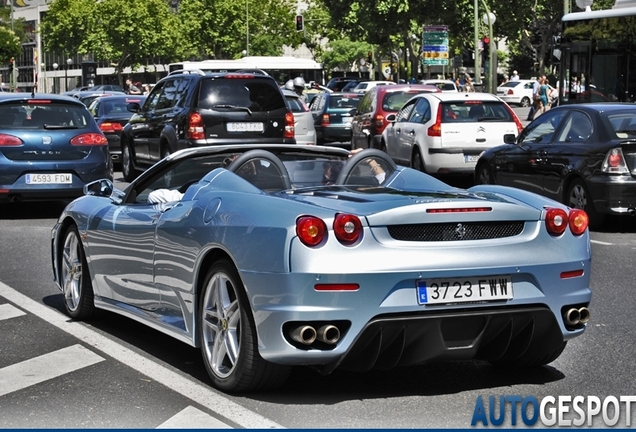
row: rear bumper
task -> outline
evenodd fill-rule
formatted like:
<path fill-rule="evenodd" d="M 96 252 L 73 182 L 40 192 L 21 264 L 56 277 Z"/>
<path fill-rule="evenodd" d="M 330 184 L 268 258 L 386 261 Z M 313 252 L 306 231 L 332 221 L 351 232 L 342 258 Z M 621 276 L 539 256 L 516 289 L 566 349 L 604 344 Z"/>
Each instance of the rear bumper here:
<path fill-rule="evenodd" d="M 104 145 L 101 149 L 94 148 L 85 159 L 77 160 L 53 161 L 11 161 L 4 159 L 0 173 L 0 202 L 33 201 L 69 199 L 75 198 L 83 195 L 83 188 L 86 183 L 97 180 L 107 178 L 112 179 L 112 162 L 109 157 L 107 149 Z M 71 174 L 71 183 L 61 184 L 27 184 L 27 174 Z"/>
<path fill-rule="evenodd" d="M 347 141 L 351 140 L 351 125 L 333 125 L 328 127 L 316 127 L 316 131 L 318 139 L 326 142 Z"/>
<path fill-rule="evenodd" d="M 433 174 L 473 174 L 475 169 L 476 163 L 479 156 L 482 152 L 488 149 L 488 147 L 478 147 L 464 148 L 454 147 L 452 148 L 430 148 L 426 151 L 422 151 L 426 172 Z"/>
<path fill-rule="evenodd" d="M 591 177 L 587 181 L 594 204 L 596 210 L 601 213 L 618 215 L 623 214 L 636 214 L 636 179 L 630 176 L 610 176 L 600 175 Z"/>

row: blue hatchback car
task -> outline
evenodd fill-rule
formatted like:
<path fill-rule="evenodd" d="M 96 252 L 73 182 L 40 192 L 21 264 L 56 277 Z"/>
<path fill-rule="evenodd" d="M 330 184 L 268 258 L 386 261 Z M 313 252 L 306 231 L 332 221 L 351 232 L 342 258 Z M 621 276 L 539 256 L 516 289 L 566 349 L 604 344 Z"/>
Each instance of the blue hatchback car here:
<path fill-rule="evenodd" d="M 112 178 L 113 171 L 106 138 L 85 105 L 73 98 L 59 95 L 20 93 L 0 93 L 0 203 L 37 200 L 57 200 L 74 198 L 82 195 L 85 184 L 101 178 Z"/>

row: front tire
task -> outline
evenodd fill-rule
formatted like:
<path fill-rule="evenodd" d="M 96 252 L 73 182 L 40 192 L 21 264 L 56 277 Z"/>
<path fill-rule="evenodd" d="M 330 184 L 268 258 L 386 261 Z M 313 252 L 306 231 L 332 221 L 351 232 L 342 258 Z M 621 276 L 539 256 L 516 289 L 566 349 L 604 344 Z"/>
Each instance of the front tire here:
<path fill-rule="evenodd" d="M 478 166 L 476 170 L 475 183 L 478 184 L 494 184 L 494 178 L 490 167 L 487 163 L 483 163 Z"/>
<path fill-rule="evenodd" d="M 84 320 L 90 318 L 94 312 L 94 294 L 83 247 L 79 235 L 78 228 L 74 225 L 68 228 L 64 236 L 64 241 L 62 251 L 62 272 L 61 279 L 63 291 L 65 309 L 68 315 L 75 319 Z"/>
<path fill-rule="evenodd" d="M 572 208 L 583 209 L 588 215 L 590 228 L 597 228 L 601 226 L 604 220 L 605 215 L 596 211 L 592 198 L 588 190 L 583 181 L 579 179 L 574 179 L 568 188 L 566 197 L 565 204 Z"/>
<path fill-rule="evenodd" d="M 258 353 L 256 328 L 249 303 L 238 273 L 230 261 L 222 260 L 213 265 L 206 277 L 199 307 L 199 332 L 203 361 L 214 386 L 222 391 L 238 392 L 276 388 L 283 384 L 290 372 L 290 367 L 267 362 Z"/>

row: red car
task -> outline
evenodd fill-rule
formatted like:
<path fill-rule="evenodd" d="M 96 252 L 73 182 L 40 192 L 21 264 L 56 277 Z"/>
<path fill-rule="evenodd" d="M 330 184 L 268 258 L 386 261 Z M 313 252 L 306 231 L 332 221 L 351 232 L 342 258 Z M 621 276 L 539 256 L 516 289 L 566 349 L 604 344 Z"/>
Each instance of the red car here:
<path fill-rule="evenodd" d="M 386 117 L 390 114 L 395 113 L 414 95 L 426 92 L 442 92 L 437 86 L 433 85 L 409 84 L 400 84 L 388 86 L 378 86 L 373 88 L 367 92 L 359 104 L 352 120 L 351 129 L 351 149 L 360 148 L 367 148 L 374 147 L 379 148 L 379 145 L 382 133 L 388 124 Z"/>

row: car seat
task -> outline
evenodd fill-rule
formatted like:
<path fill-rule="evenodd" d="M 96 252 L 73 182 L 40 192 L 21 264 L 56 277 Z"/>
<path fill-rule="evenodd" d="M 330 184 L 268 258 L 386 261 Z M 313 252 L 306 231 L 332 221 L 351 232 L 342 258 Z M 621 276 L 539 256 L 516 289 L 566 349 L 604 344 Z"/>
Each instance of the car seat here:
<path fill-rule="evenodd" d="M 479 104 L 480 105 L 475 105 L 470 108 L 469 113 L 469 117 L 473 120 L 477 121 L 477 120 L 485 115 L 485 111 L 483 105 Z"/>

